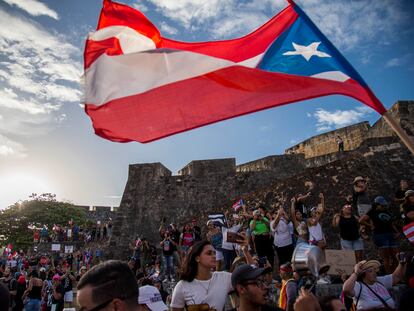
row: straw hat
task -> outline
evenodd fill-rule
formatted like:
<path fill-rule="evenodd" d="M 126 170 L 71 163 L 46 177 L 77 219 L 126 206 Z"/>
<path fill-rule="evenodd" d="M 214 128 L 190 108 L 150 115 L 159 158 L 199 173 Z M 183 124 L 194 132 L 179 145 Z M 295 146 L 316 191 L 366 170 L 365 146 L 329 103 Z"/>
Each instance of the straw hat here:
<path fill-rule="evenodd" d="M 366 262 L 361 266 L 361 271 L 364 272 L 369 269 L 372 268 L 376 270 L 381 266 L 381 263 L 379 261 L 375 260 L 370 260 Z"/>

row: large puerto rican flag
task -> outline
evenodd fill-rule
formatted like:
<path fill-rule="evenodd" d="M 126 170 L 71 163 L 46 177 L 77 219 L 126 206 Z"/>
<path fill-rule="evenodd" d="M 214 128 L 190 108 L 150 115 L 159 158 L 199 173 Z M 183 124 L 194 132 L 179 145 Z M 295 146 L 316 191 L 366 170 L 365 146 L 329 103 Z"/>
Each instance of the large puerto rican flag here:
<path fill-rule="evenodd" d="M 122 4 L 105 0 L 96 32 L 90 34 L 87 40 L 84 55 L 86 112 L 92 120 L 96 134 L 110 140 L 120 142 L 136 141 L 147 142 L 212 123 L 261 110 L 307 99 L 334 94 L 340 94 L 352 97 L 369 106 L 382 115 L 386 110 L 357 72 L 296 4 L 292 2 L 282 11 L 265 24 L 247 36 L 231 40 L 194 43 L 180 42 L 163 37 L 158 30 L 141 12 Z"/>

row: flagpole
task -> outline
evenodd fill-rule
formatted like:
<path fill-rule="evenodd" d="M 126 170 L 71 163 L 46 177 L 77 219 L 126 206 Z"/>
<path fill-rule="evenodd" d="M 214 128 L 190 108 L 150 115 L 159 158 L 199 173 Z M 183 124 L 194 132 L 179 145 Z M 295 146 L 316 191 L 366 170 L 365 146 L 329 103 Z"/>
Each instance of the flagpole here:
<path fill-rule="evenodd" d="M 401 127 L 391 115 L 391 113 L 389 109 L 387 112 L 383 114 L 383 118 L 394 131 L 401 140 L 405 145 L 411 152 L 414 156 L 414 142 L 413 140 Z"/>

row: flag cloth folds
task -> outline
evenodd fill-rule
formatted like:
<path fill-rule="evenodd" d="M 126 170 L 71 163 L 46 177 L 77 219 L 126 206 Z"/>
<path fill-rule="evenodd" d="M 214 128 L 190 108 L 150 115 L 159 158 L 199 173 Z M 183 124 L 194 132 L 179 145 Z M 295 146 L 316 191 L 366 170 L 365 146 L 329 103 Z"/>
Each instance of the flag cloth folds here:
<path fill-rule="evenodd" d="M 96 134 L 112 141 L 123 142 L 133 141 L 148 142 L 205 125 L 269 108 L 317 97 L 335 94 L 350 96 L 383 114 L 386 110 L 357 72 L 298 6 L 292 2 L 282 11 L 258 29 L 243 37 L 231 40 L 191 43 L 176 41 L 163 37 L 156 27 L 140 12 L 125 5 L 105 0 L 96 31 L 90 34 L 87 40 L 84 53 L 85 85 L 85 109 L 92 121 Z"/>

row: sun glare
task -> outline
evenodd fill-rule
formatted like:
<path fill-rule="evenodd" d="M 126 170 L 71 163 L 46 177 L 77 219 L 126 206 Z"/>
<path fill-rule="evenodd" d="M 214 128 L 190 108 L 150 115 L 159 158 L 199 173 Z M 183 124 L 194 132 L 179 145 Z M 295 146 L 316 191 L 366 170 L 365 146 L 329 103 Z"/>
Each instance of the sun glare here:
<path fill-rule="evenodd" d="M 0 193 L 2 197 L 0 208 L 0 210 L 20 200 L 24 200 L 28 198 L 33 192 L 38 194 L 48 192 L 54 192 L 54 187 L 52 188 L 51 184 L 43 177 L 39 176 L 35 174 L 28 173 L 14 172 L 16 173 L 7 174 L 3 176 L 0 175 Z"/>

